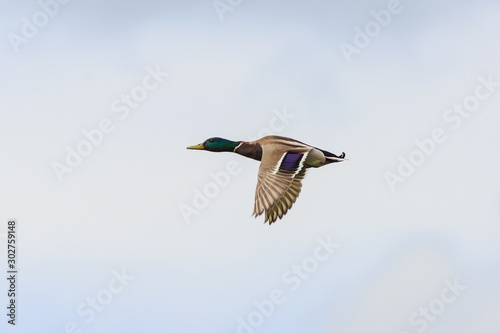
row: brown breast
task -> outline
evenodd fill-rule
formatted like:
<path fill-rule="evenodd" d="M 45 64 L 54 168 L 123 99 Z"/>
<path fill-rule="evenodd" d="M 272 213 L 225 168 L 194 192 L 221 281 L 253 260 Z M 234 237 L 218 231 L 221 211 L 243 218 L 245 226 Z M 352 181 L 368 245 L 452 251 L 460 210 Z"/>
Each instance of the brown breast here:
<path fill-rule="evenodd" d="M 260 161 L 261 161 L 262 157 L 262 149 L 261 145 L 257 142 L 247 143 L 249 142 L 242 142 L 235 150 L 234 152 L 244 156 L 250 158 Z"/>

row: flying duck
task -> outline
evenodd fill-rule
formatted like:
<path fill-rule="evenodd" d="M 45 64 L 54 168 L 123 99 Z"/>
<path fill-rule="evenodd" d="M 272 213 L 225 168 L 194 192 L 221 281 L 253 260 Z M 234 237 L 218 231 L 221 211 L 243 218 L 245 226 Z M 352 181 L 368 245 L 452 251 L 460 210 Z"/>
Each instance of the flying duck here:
<path fill-rule="evenodd" d="M 346 160 L 344 152 L 339 156 L 329 152 L 290 138 L 278 136 L 266 136 L 258 140 L 249 142 L 241 141 L 232 141 L 217 137 L 209 138 L 200 144 L 187 147 L 187 149 L 204 150 L 215 152 L 232 152 L 260 161 L 253 213 L 256 217 L 265 212 L 265 222 L 271 224 L 279 218 L 281 219 L 294 204 L 301 190 L 303 180 L 308 168 L 312 167 L 316 168 L 321 166 Z"/>

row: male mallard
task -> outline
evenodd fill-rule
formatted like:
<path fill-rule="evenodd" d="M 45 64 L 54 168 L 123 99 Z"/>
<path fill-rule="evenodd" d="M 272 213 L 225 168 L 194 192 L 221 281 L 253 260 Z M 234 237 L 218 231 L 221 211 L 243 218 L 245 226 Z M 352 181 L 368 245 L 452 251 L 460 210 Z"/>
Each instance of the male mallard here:
<path fill-rule="evenodd" d="M 233 152 L 262 162 L 259 168 L 253 215 L 258 216 L 265 212 L 265 222 L 274 223 L 279 216 L 280 220 L 294 204 L 301 190 L 302 182 L 308 167 L 320 167 L 324 165 L 345 160 L 345 152 L 338 156 L 334 154 L 290 138 L 278 136 L 267 136 L 253 142 L 238 141 L 232 141 L 216 137 L 210 138 L 200 144 L 188 147 L 187 149 L 205 150 L 215 152 Z"/>

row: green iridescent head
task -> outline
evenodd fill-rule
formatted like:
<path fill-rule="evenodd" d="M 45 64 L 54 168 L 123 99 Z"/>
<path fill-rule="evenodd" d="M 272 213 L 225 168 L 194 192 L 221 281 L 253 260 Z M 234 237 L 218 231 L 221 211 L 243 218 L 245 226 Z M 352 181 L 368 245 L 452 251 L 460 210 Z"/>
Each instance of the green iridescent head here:
<path fill-rule="evenodd" d="M 187 149 L 204 150 L 215 152 L 234 152 L 235 148 L 242 142 L 236 142 L 217 137 L 213 137 L 206 140 L 202 143 L 197 145 L 187 147 Z"/>

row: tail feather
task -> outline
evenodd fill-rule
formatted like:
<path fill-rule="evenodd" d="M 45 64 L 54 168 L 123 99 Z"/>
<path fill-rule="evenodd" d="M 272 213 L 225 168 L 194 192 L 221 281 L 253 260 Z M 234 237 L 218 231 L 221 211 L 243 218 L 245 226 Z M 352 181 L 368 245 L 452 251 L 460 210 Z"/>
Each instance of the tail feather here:
<path fill-rule="evenodd" d="M 342 161 L 349 160 L 345 158 L 345 154 L 343 151 L 342 154 L 339 156 L 338 156 L 334 154 L 330 153 L 327 156 L 325 153 L 325 156 L 327 164 L 330 163 L 340 162 Z"/>

